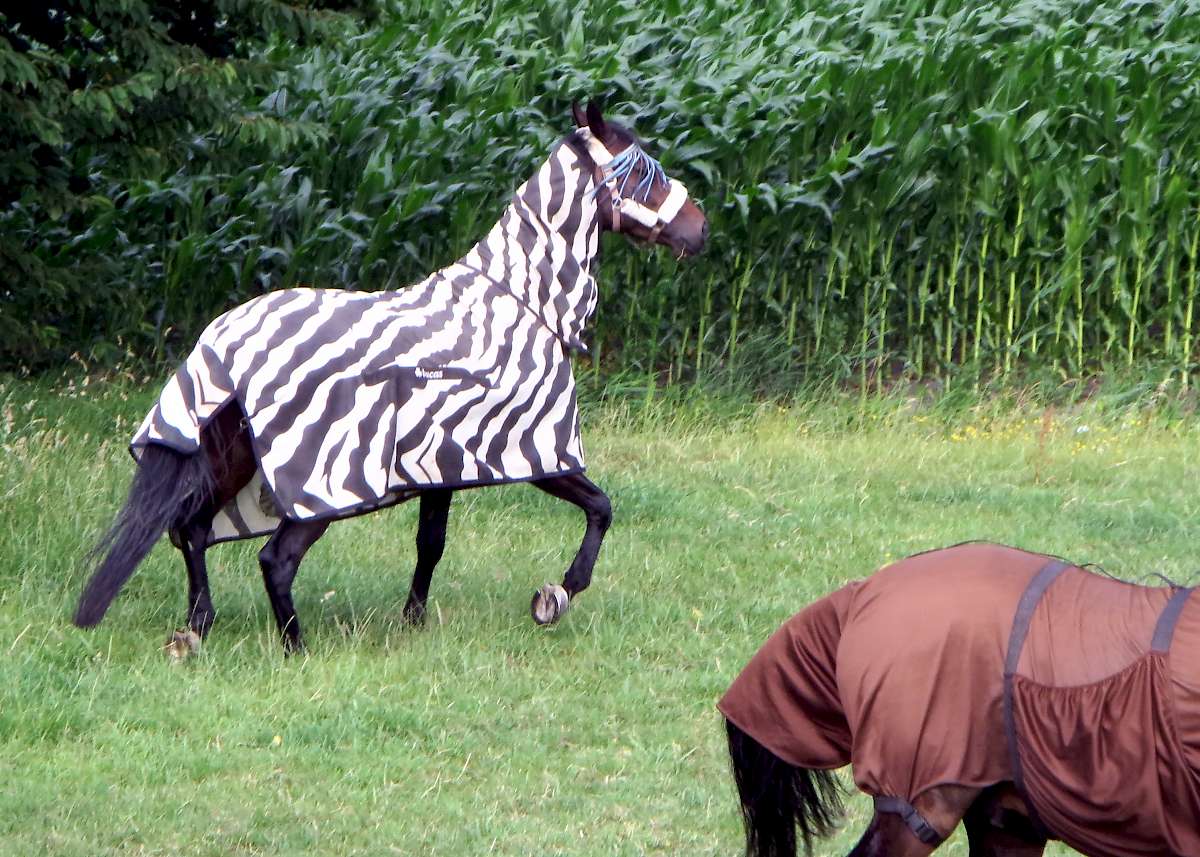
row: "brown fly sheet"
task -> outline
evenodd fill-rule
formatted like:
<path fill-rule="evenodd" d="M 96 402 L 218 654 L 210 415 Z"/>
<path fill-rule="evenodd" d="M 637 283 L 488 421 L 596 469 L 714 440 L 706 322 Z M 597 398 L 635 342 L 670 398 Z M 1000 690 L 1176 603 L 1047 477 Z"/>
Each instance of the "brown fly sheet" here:
<path fill-rule="evenodd" d="M 905 807 L 929 788 L 949 784 L 977 787 L 1014 781 L 1049 835 L 1092 855 L 1200 855 L 1200 596 L 1188 599 L 1191 590 L 1128 584 L 1041 555 L 997 545 L 972 543 L 909 557 L 833 593 L 788 620 L 755 655 L 718 704 L 724 716 L 791 765 L 821 769 L 852 765 L 855 783 L 867 793 Z"/>

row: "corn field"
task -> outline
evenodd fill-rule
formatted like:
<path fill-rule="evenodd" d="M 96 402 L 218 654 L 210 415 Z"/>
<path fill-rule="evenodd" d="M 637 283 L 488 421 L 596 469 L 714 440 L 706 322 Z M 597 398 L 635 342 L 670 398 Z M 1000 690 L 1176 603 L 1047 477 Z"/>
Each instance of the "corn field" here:
<path fill-rule="evenodd" d="M 375 23 L 337 45 L 300 51 L 278 40 L 268 54 L 288 67 L 266 91 L 250 92 L 236 134 L 197 136 L 185 169 L 151 178 L 110 176 L 84 220 L 43 224 L 27 206 L 0 213 L 0 229 L 20 231 L 47 261 L 86 284 L 75 296 L 66 284 L 52 320 L 61 346 L 100 359 L 175 359 L 212 315 L 254 294 L 299 283 L 359 289 L 398 288 L 453 260 L 487 230 L 517 186 L 570 126 L 570 100 L 603 97 L 609 114 L 633 125 L 670 173 L 686 182 L 709 216 L 713 236 L 706 255 L 685 264 L 608 239 L 589 366 L 665 384 L 727 370 L 757 386 L 775 379 L 921 377 L 965 371 L 1002 375 L 1030 366 L 1050 366 L 1067 375 L 1145 364 L 1172 366 L 1185 380 L 1196 364 L 1200 256 L 1200 2 L 1150 2 L 815 0 L 806 10 L 793 3 L 679 2 L 501 0 L 438 4 L 393 0 Z"/>

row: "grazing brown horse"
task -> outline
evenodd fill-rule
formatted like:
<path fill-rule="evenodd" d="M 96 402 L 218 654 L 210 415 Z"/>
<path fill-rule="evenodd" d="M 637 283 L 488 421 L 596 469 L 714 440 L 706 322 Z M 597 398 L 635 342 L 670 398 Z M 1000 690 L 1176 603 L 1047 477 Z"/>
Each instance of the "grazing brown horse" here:
<path fill-rule="evenodd" d="M 422 621 L 433 570 L 442 554 L 452 493 L 458 489 L 523 481 L 584 510 L 586 534 L 561 586 L 549 583 L 535 595 L 530 609 L 538 623 L 555 622 L 588 584 L 611 514 L 608 497 L 584 475 L 570 353 L 583 348 L 581 335 L 597 301 L 596 273 L 600 233 L 608 230 L 669 247 L 678 257 L 699 253 L 707 239 L 708 223 L 681 183 L 669 178 L 631 132 L 591 106 L 573 109 L 576 128 L 517 191 L 496 226 L 463 258 L 405 290 L 372 293 L 319 289 L 290 289 L 261 295 L 212 322 L 160 397 L 131 444 L 138 464 L 127 502 L 99 549 L 105 557 L 83 592 L 74 621 L 85 628 L 98 623 L 122 586 L 165 530 L 183 554 L 189 578 L 188 626 L 198 636 L 207 634 L 214 616 L 205 563 L 205 549 L 217 541 L 269 535 L 259 557 L 264 583 L 286 648 L 295 650 L 302 641 L 290 590 L 302 558 L 333 521 L 420 497 L 416 566 L 403 616 L 410 622 Z"/>
<path fill-rule="evenodd" d="M 751 857 L 789 857 L 832 830 L 841 815 L 840 790 L 830 770 L 852 764 L 855 784 L 874 799 L 874 816 L 851 857 L 924 857 L 964 823 L 972 857 L 1037 857 L 1051 838 L 1093 857 L 1195 857 L 1200 854 L 1200 600 L 1184 587 L 1137 587 L 1051 557 L 993 544 L 970 543 L 903 559 L 810 605 L 783 625 L 753 657 L 718 704 L 726 719 L 731 758 Z"/>

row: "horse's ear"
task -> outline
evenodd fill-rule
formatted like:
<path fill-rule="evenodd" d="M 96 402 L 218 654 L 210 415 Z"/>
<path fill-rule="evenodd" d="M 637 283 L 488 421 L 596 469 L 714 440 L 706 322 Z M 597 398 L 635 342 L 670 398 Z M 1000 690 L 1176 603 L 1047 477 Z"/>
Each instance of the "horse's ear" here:
<path fill-rule="evenodd" d="M 586 114 L 577 101 L 572 101 L 571 108 L 573 119 L 577 128 L 582 128 L 588 126 L 588 120 Z"/>
<path fill-rule="evenodd" d="M 606 138 L 607 134 L 607 126 L 602 114 L 601 108 L 596 102 L 590 100 L 587 106 L 587 110 L 586 114 L 587 124 L 592 132 L 597 138 L 602 140 Z"/>

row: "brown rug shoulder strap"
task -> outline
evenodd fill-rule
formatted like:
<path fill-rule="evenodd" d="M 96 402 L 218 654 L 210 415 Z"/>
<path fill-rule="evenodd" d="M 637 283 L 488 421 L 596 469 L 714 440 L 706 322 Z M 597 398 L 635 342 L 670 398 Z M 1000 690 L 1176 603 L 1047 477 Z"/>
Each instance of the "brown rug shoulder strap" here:
<path fill-rule="evenodd" d="M 1189 597 L 1195 589 L 1189 588 L 1178 588 L 1171 597 L 1160 616 L 1155 629 L 1151 645 L 1151 650 L 1156 653 L 1164 654 L 1169 651 L 1176 625 Z"/>
<path fill-rule="evenodd" d="M 1005 666 L 1005 675 L 1010 676 L 1015 674 L 1033 615 L 1043 595 L 1063 571 L 1073 566 L 1060 560 L 1052 560 L 1043 567 L 1028 585 L 1019 602 L 1010 635 Z"/>
<path fill-rule="evenodd" d="M 1013 703 L 1014 688 L 1013 681 L 1033 615 L 1043 595 L 1064 570 L 1073 566 L 1060 560 L 1052 560 L 1045 565 L 1029 583 L 1018 604 L 1009 639 L 1003 682 L 1003 719 L 1014 784 L 1030 812 L 1030 820 L 1036 829 L 1050 839 L 1051 835 L 1042 823 L 1025 789 Z"/>

